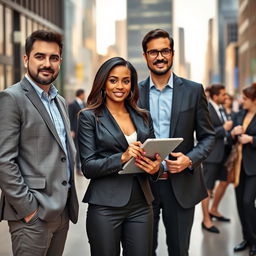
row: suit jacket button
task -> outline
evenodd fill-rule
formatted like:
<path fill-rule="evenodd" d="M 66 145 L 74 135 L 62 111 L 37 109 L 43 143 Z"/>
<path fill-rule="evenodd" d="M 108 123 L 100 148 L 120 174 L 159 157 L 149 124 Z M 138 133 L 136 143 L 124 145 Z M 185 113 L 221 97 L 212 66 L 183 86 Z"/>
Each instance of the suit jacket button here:
<path fill-rule="evenodd" d="M 66 157 L 62 157 L 61 160 L 63 162 L 67 161 L 66 160 Z"/>
<path fill-rule="evenodd" d="M 67 185 L 67 181 L 64 180 L 62 183 L 63 186 L 66 186 Z"/>

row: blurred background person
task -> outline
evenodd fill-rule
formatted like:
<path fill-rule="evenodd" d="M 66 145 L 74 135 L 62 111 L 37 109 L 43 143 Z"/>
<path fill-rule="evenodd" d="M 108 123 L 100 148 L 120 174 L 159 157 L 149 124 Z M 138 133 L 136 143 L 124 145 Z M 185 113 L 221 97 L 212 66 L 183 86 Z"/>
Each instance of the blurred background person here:
<path fill-rule="evenodd" d="M 236 194 L 237 207 L 242 228 L 243 241 L 236 246 L 233 251 L 237 252 L 245 249 L 249 245 L 250 247 L 249 256 L 256 256 L 256 209 L 255 205 L 256 193 L 256 82 L 252 86 L 248 87 L 243 90 L 243 102 L 242 100 L 243 109 L 234 117 L 234 127 L 231 133 L 232 136 L 240 145 L 238 149 L 238 170 L 241 171 L 236 174 L 238 178 L 237 186 L 235 190 Z"/>
<path fill-rule="evenodd" d="M 227 170 L 224 164 L 230 151 L 230 147 L 228 145 L 228 136 L 233 124 L 231 120 L 228 120 L 223 106 L 226 96 L 226 91 L 224 85 L 218 84 L 213 84 L 210 88 L 209 93 L 210 97 L 208 106 L 211 120 L 216 134 L 216 140 L 213 149 L 210 154 L 203 163 L 203 171 L 208 192 L 209 196 L 205 199 L 202 202 L 203 217 L 202 228 L 210 232 L 219 233 L 219 230 L 213 225 L 212 218 L 213 218 L 219 221 L 225 221 L 227 222 L 231 220 L 225 217 L 218 211 L 218 207 L 221 200 L 225 192 L 228 185 L 227 178 Z M 213 199 L 213 203 L 209 211 L 209 202 L 211 191 L 212 191 L 217 180 L 220 180 L 214 192 Z"/>
<path fill-rule="evenodd" d="M 131 63 L 119 57 L 114 57 L 103 63 L 96 74 L 92 89 L 87 102 L 87 108 L 79 113 L 78 138 L 83 174 L 91 181 L 82 202 L 89 203 L 87 215 L 86 225 L 92 256 L 118 256 L 120 252 L 120 243 L 122 243 L 123 255 L 132 256 L 151 256 L 152 249 L 153 227 L 153 213 L 152 206 L 153 196 L 150 188 L 149 177 L 159 172 L 161 161 L 160 156 L 156 154 L 156 161 L 145 157 L 141 144 L 148 138 L 155 137 L 151 118 L 148 112 L 139 108 L 136 104 L 138 97 L 137 73 Z M 146 172 L 136 174 L 118 174 L 124 164 L 133 157 L 137 160 L 135 164 Z"/>
<path fill-rule="evenodd" d="M 204 91 L 207 99 L 209 102 L 210 96 L 210 92 L 211 86 L 207 86 Z"/>
<path fill-rule="evenodd" d="M 231 95 L 227 93 L 226 94 L 226 95 L 223 106 L 225 110 L 226 116 L 228 120 L 233 120 L 235 113 L 235 111 L 233 109 L 233 105 L 234 97 Z"/>
<path fill-rule="evenodd" d="M 76 97 L 74 101 L 68 105 L 68 109 L 70 122 L 71 130 L 71 135 L 73 139 L 77 150 L 76 161 L 76 168 L 77 174 L 82 174 L 81 170 L 81 166 L 78 148 L 77 137 L 77 128 L 78 118 L 78 114 L 81 109 L 85 108 L 85 101 L 84 103 L 85 97 L 85 93 L 83 89 L 78 89 L 76 92 Z"/>

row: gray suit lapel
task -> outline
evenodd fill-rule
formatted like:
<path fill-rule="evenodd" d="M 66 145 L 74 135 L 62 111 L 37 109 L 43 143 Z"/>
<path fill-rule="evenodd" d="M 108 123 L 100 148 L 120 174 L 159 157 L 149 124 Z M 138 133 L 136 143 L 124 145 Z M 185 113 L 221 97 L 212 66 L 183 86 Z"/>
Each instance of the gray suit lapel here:
<path fill-rule="evenodd" d="M 70 131 L 69 126 L 69 121 L 65 107 L 64 103 L 61 100 L 58 96 L 55 98 L 55 102 L 61 115 L 65 128 L 67 135 L 68 146 L 69 144 L 70 146 L 72 142 L 73 144 L 71 136 L 69 135 Z"/>
<path fill-rule="evenodd" d="M 173 75 L 173 96 L 172 103 L 171 120 L 170 137 L 173 137 L 179 116 L 180 111 L 183 99 L 183 94 L 184 92 L 181 79 L 174 74 Z"/>
<path fill-rule="evenodd" d="M 63 148 L 62 144 L 56 130 L 48 113 L 43 104 L 38 96 L 36 92 L 30 84 L 26 78 L 24 78 L 21 82 L 21 84 L 22 88 L 27 92 L 25 93 L 28 98 L 32 103 L 38 111 L 42 117 L 49 129 L 52 133 L 62 149 L 65 152 Z"/>
<path fill-rule="evenodd" d="M 75 162 L 75 160 L 73 156 L 73 153 L 71 145 L 73 144 L 73 140 L 70 135 L 69 122 L 69 121 L 65 107 L 65 105 L 58 96 L 55 98 L 55 102 L 61 115 L 65 128 L 67 136 L 66 135 L 67 141 L 67 148 L 69 157 L 69 161 L 71 161 L 71 163 L 70 167 L 72 170 L 71 175 L 72 180 L 74 176 L 73 173 L 73 169 Z"/>

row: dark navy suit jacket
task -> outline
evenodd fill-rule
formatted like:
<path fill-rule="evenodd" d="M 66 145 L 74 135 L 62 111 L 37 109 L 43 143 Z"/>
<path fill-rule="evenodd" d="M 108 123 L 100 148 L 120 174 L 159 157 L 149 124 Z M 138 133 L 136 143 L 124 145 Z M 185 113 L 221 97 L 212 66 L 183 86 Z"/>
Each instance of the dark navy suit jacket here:
<path fill-rule="evenodd" d="M 177 174 L 172 174 L 169 179 L 172 184 L 175 196 L 179 204 L 184 208 L 191 208 L 207 196 L 207 194 L 202 176 L 201 163 L 209 154 L 215 140 L 215 135 L 209 116 L 206 99 L 202 85 L 179 77 L 173 74 L 173 94 L 171 120 L 170 134 L 169 137 L 181 137 L 185 140 L 174 150 L 177 152 L 181 152 L 189 157 L 193 163 L 193 170 L 187 169 Z M 148 78 L 139 84 L 140 95 L 139 100 L 139 106 L 148 110 L 150 110 L 149 97 L 149 78 Z M 197 142 L 195 146 L 194 132 L 195 132 Z"/>

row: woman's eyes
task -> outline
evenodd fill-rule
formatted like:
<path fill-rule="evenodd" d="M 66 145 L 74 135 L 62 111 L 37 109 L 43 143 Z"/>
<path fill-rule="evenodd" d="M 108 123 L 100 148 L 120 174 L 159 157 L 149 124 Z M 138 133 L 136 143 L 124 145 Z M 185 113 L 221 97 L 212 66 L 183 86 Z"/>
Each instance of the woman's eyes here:
<path fill-rule="evenodd" d="M 118 81 L 115 79 L 110 79 L 109 81 L 113 84 L 114 84 Z"/>
<path fill-rule="evenodd" d="M 130 82 L 130 80 L 124 80 L 123 83 L 125 84 L 129 84 Z"/>
<path fill-rule="evenodd" d="M 118 79 L 117 79 L 111 78 L 113 79 L 109 79 L 109 81 L 111 84 L 115 84 L 118 83 Z M 126 80 L 122 80 L 122 83 L 126 85 L 130 83 L 130 80 L 128 79 L 124 79 Z"/>

